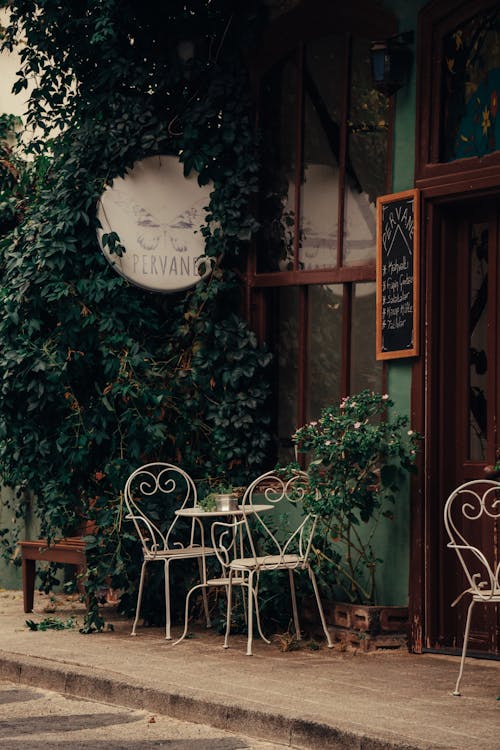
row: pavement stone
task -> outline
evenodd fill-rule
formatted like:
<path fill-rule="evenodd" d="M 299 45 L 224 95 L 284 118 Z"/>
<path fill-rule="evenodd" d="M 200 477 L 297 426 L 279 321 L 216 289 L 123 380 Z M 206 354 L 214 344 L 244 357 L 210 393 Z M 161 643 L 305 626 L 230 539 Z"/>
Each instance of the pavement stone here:
<path fill-rule="evenodd" d="M 458 670 L 458 659 L 440 655 L 413 655 L 402 649 L 370 653 L 340 648 L 281 652 L 274 641 L 270 646 L 256 639 L 252 658 L 245 655 L 245 636 L 232 636 L 229 650 L 222 649 L 223 637 L 206 629 L 197 629 L 194 636 L 175 646 L 164 638 L 161 628 L 138 628 L 138 637 L 130 638 L 131 622 L 108 607 L 105 620 L 113 622 L 115 631 L 86 636 L 75 630 L 32 632 L 25 625 L 21 592 L 0 592 L 0 678 L 11 682 L 54 690 L 64 695 L 91 699 L 198 723 L 306 750 L 500 750 L 500 662 L 467 659 L 460 698 L 451 696 Z M 82 605 L 61 596 L 55 614 L 63 620 L 70 616 L 83 621 Z M 32 619 L 43 620 L 48 599 L 37 593 Z M 181 631 L 174 627 L 174 637 Z"/>
<path fill-rule="evenodd" d="M 63 750 L 185 750 L 285 750 L 283 745 L 257 740 L 216 729 L 206 725 L 184 722 L 147 711 L 113 706 L 91 700 L 70 698 L 45 689 L 21 686 L 6 682 L 0 682 L 0 749 L 5 750 Z"/>

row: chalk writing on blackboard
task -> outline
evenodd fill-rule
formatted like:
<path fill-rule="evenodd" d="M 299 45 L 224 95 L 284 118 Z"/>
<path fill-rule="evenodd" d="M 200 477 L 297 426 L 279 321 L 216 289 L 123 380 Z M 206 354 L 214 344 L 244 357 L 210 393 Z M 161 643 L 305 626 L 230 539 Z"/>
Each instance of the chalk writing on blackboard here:
<path fill-rule="evenodd" d="M 417 331 L 415 312 L 417 284 L 417 263 L 418 247 L 416 243 L 416 190 L 382 197 L 378 203 L 377 270 L 377 358 L 381 359 L 416 355 Z"/>

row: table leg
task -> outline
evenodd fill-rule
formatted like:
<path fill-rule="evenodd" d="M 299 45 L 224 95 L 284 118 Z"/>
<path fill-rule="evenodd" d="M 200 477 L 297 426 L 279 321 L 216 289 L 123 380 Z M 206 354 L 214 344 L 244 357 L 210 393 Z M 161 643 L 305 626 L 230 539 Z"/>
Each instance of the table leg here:
<path fill-rule="evenodd" d="M 189 606 L 190 598 L 193 592 L 200 588 L 206 589 L 207 585 L 206 583 L 201 583 L 192 587 L 188 592 L 186 596 L 185 607 L 185 612 L 184 629 L 181 635 L 172 645 L 174 646 L 181 642 L 186 637 L 188 630 L 188 626 Z"/>

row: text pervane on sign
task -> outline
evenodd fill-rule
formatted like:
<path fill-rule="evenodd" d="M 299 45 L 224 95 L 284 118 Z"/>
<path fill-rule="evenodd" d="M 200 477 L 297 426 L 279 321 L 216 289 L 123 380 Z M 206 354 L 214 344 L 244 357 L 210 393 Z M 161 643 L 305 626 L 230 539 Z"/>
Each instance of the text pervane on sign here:
<path fill-rule="evenodd" d="M 376 357 L 380 360 L 414 356 L 418 355 L 419 285 L 419 199 L 418 190 L 411 190 L 377 198 L 377 345 Z"/>
<path fill-rule="evenodd" d="M 176 156 L 153 156 L 135 163 L 132 169 L 122 178 L 115 178 L 112 185 L 106 188 L 99 202 L 97 215 L 102 228 L 98 230 L 98 240 L 104 254 L 115 270 L 134 284 L 151 291 L 168 292 L 182 291 L 195 285 L 203 277 L 198 270 L 200 263 L 207 261 L 204 253 L 204 239 L 200 229 L 205 219 L 205 208 L 209 202 L 209 197 L 213 185 L 198 186 L 196 173 L 184 178 L 183 167 Z M 103 244 L 103 235 L 115 232 L 126 251 L 120 256 L 110 252 L 108 246 Z M 204 276 L 209 272 L 211 264 L 207 262 Z"/>

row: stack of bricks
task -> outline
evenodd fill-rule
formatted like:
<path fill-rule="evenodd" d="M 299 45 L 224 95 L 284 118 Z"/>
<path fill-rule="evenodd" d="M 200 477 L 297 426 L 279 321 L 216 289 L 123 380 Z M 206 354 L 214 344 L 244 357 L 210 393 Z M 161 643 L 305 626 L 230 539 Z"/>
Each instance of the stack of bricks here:
<path fill-rule="evenodd" d="M 333 639 L 341 643 L 359 648 L 365 651 L 369 651 L 386 648 L 386 649 L 399 648 L 406 645 L 408 624 L 408 611 L 406 607 L 387 607 L 337 603 L 330 609 L 329 630 Z"/>

